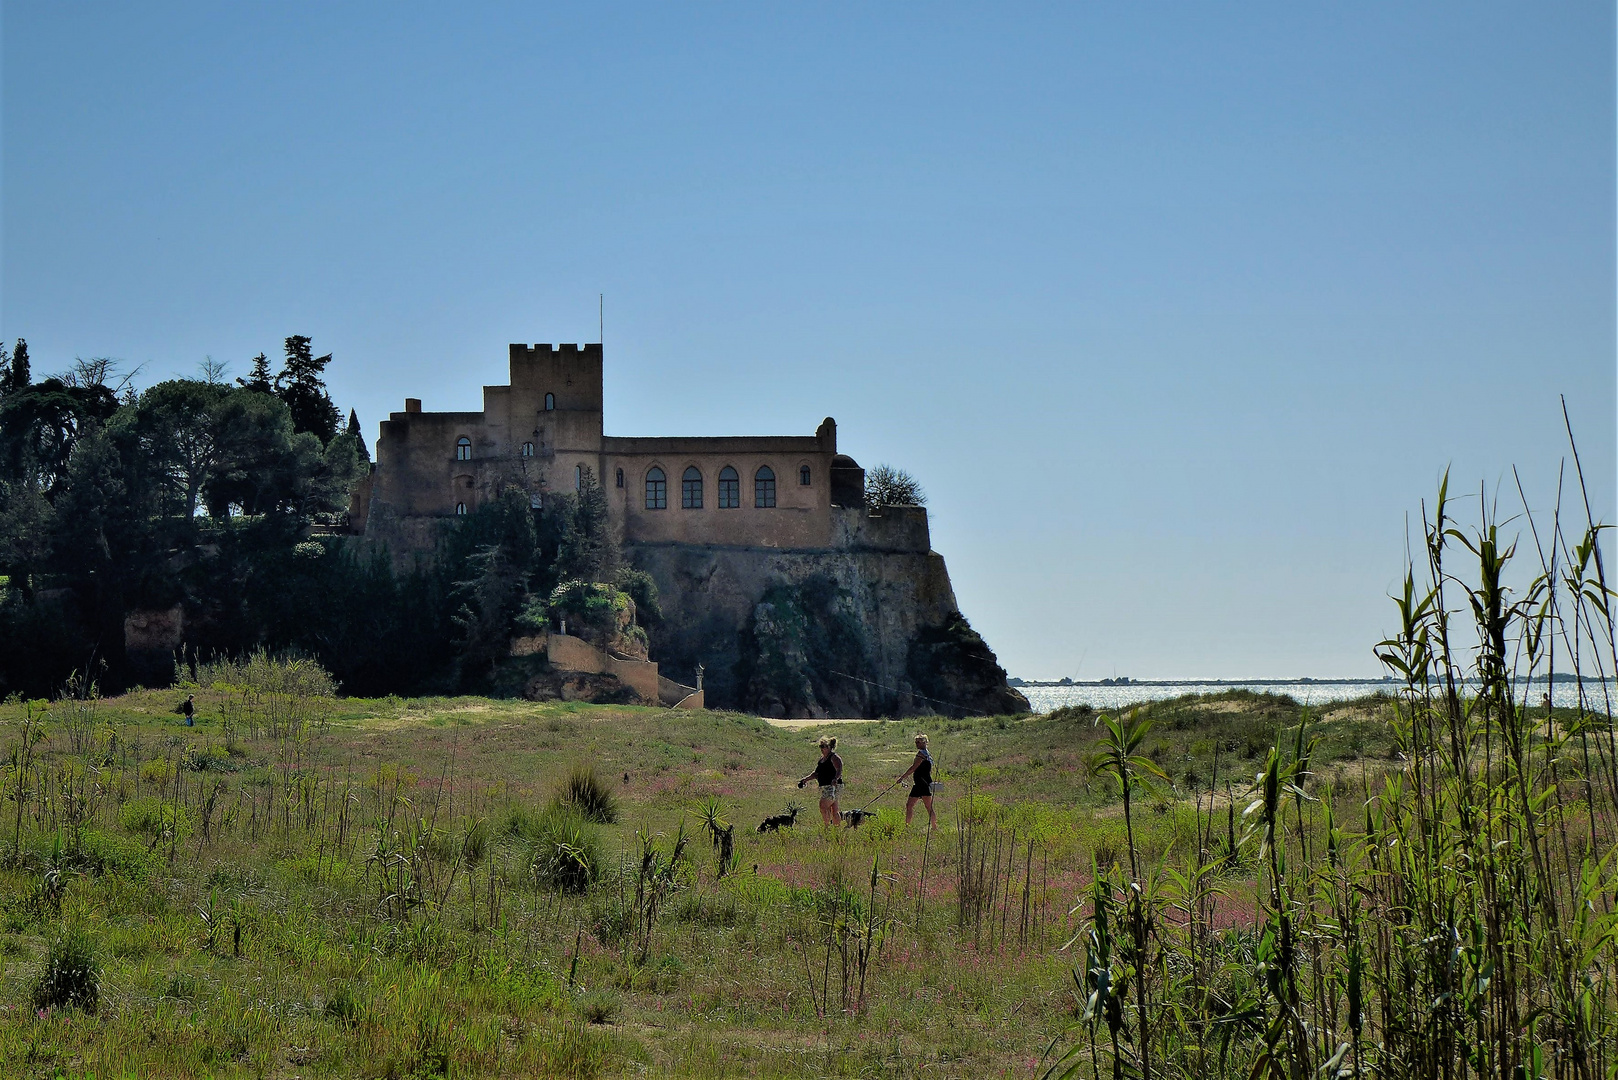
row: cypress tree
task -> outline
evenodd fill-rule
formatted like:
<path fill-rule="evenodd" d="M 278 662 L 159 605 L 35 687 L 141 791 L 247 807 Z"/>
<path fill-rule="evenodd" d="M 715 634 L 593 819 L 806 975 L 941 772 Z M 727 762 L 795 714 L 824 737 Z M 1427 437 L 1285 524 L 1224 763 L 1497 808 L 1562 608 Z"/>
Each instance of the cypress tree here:
<path fill-rule="evenodd" d="M 4 372 L 4 381 L 0 388 L 0 394 L 11 394 L 31 386 L 30 364 L 26 340 L 18 339 Z"/>
<path fill-rule="evenodd" d="M 351 408 L 350 416 L 345 434 L 352 436 L 355 441 L 357 452 L 361 460 L 368 462 L 371 460 L 367 446 L 363 436 L 357 416 L 357 411 Z"/>

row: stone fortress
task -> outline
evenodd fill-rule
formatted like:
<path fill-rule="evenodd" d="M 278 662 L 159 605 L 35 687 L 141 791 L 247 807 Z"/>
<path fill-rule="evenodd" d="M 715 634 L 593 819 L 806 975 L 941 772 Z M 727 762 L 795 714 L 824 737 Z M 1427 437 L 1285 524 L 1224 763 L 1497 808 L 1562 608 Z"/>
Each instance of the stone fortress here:
<path fill-rule="evenodd" d="M 921 712 L 1013 712 L 1027 709 L 987 649 L 960 617 L 942 557 L 931 550 L 925 507 L 866 507 L 863 468 L 837 450 L 837 424 L 829 417 L 808 437 L 620 437 L 604 435 L 602 345 L 510 345 L 510 384 L 484 387 L 481 412 L 425 412 L 415 398 L 381 424 L 372 475 L 357 492 L 350 525 L 399 556 L 431 553 L 443 528 L 514 486 L 537 508 L 552 494 L 576 491 L 590 472 L 607 495 L 610 522 L 626 561 L 652 574 L 658 585 L 665 619 L 652 641 L 653 660 L 690 683 L 699 664 L 707 669 L 708 704 L 785 715 L 897 715 Z"/>

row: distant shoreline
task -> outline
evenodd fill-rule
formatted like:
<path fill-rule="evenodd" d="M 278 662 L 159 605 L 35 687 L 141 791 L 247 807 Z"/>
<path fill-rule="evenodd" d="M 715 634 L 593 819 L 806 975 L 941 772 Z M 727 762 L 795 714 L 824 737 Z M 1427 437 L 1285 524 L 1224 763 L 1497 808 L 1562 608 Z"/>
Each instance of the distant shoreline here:
<path fill-rule="evenodd" d="M 1015 677 L 1008 679 L 1008 685 L 1015 687 L 1084 687 L 1227 686 L 1360 685 L 1401 685 L 1391 676 L 1377 677 L 1356 678 L 1222 679 L 1135 679 L 1127 677 L 1102 680 L 1024 680 Z M 1577 681 L 1577 676 L 1565 673 L 1557 673 L 1552 677 L 1535 676 L 1527 681 L 1531 683 L 1569 683 Z M 1598 676 L 1585 676 L 1587 681 L 1600 681 Z M 1476 682 L 1476 679 L 1463 679 L 1459 682 Z"/>

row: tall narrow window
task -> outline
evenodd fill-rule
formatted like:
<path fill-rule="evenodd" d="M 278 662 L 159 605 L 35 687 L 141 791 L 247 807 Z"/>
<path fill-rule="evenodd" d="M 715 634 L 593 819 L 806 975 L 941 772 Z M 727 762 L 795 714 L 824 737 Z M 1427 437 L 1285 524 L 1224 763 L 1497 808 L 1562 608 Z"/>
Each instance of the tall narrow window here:
<path fill-rule="evenodd" d="M 720 471 L 718 479 L 718 508 L 723 509 L 741 507 L 739 475 L 733 467 L 727 466 Z"/>
<path fill-rule="evenodd" d="M 534 444 L 531 442 L 523 442 L 521 454 L 524 458 L 532 457 L 534 452 Z"/>
<path fill-rule="evenodd" d="M 667 487 L 665 473 L 659 467 L 654 467 L 646 473 L 645 490 L 645 507 L 649 510 L 659 510 L 666 509 L 667 503 Z"/>
<path fill-rule="evenodd" d="M 686 468 L 682 477 L 682 507 L 688 509 L 697 509 L 703 507 L 703 484 L 701 472 L 695 466 Z"/>
<path fill-rule="evenodd" d="M 545 411 L 554 411 L 555 407 L 555 397 L 553 393 L 546 393 L 544 400 L 544 407 Z"/>
<path fill-rule="evenodd" d="M 773 470 L 767 465 L 759 468 L 755 476 L 755 507 L 762 508 L 772 508 L 776 506 L 776 479 Z"/>
<path fill-rule="evenodd" d="M 624 471 L 621 467 L 616 470 L 616 487 L 622 489 L 625 485 L 625 476 Z"/>
<path fill-rule="evenodd" d="M 471 460 L 472 445 L 470 440 L 467 436 L 462 436 L 457 440 L 456 447 L 456 460 Z"/>
<path fill-rule="evenodd" d="M 456 504 L 455 512 L 457 516 L 464 516 L 467 511 L 465 502 L 461 502 Z"/>
<path fill-rule="evenodd" d="M 811 486 L 811 470 L 810 466 L 806 464 L 801 466 L 799 470 L 799 478 L 800 486 Z"/>
<path fill-rule="evenodd" d="M 584 468 L 582 464 L 575 466 L 575 490 L 581 492 L 583 487 L 583 474 Z"/>

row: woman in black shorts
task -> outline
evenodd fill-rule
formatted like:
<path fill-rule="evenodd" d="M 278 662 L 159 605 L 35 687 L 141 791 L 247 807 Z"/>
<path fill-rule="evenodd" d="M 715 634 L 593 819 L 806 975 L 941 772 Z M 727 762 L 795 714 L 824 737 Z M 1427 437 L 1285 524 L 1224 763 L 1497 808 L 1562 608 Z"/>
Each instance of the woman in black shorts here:
<path fill-rule="evenodd" d="M 906 825 L 910 823 L 914 806 L 918 800 L 923 802 L 929 814 L 929 828 L 936 827 L 936 816 L 933 805 L 932 788 L 932 774 L 933 762 L 928 749 L 928 737 L 922 733 L 914 736 L 917 753 L 912 765 L 896 779 L 900 781 L 913 775 L 913 786 L 906 803 L 905 814 Z"/>
<path fill-rule="evenodd" d="M 797 782 L 800 789 L 812 778 L 819 786 L 819 806 L 824 824 L 836 827 L 842 823 L 837 801 L 842 782 L 842 758 L 835 752 L 838 738 L 822 736 L 817 743 L 821 757 L 814 770 Z"/>

